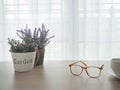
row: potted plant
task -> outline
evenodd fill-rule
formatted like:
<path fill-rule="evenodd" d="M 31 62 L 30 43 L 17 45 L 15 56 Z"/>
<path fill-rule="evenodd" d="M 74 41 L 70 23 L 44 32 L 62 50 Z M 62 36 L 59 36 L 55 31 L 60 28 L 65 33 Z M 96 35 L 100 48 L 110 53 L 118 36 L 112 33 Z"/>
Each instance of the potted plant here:
<path fill-rule="evenodd" d="M 48 37 L 47 38 L 49 30 L 50 29 L 46 29 L 44 24 L 42 24 L 42 28 L 38 27 L 40 28 L 35 28 L 33 32 L 33 34 L 30 28 L 29 29 L 27 24 L 25 29 L 17 30 L 17 34 L 25 43 L 32 42 L 30 43 L 35 43 L 37 46 L 37 50 L 35 60 L 35 66 L 42 65 L 43 63 L 44 58 L 45 48 L 50 42 L 50 39 L 56 36 L 53 36 L 55 35 Z"/>
<path fill-rule="evenodd" d="M 35 57 L 36 53 L 36 49 L 35 51 L 36 47 L 37 46 L 33 43 L 25 43 L 24 41 L 20 42 L 19 40 L 12 39 L 8 39 L 8 43 L 10 44 L 10 51 L 12 56 L 13 62 L 14 67 L 15 71 L 19 72 L 23 72 L 32 70 L 34 66 Z"/>

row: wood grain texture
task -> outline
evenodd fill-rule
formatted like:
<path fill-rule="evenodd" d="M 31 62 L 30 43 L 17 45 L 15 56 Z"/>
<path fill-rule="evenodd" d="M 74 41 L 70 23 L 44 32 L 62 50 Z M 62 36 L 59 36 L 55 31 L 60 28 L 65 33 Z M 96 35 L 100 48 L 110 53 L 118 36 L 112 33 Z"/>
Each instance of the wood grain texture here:
<path fill-rule="evenodd" d="M 91 78 L 87 76 L 85 72 L 83 72 L 81 76 L 74 76 L 70 73 L 68 65 L 75 61 L 46 61 L 43 65 L 36 68 L 34 68 L 34 70 L 28 72 L 20 73 L 14 72 L 14 71 L 13 67 L 12 62 L 1 62 L 0 65 L 0 90 L 120 90 L 120 80 L 117 79 L 109 74 L 108 71 L 110 69 L 109 62 L 101 61 L 84 61 L 89 65 L 94 65 L 99 66 L 103 64 L 105 64 L 105 66 L 101 76 L 99 77 L 101 78 L 95 79 Z"/>

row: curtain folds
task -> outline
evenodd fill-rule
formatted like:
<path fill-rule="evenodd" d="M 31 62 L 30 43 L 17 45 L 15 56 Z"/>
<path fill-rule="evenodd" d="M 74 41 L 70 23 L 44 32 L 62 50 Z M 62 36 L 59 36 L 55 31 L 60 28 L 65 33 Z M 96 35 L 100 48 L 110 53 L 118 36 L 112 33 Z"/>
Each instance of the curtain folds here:
<path fill-rule="evenodd" d="M 120 32 L 120 25 L 119 27 L 120 21 L 120 16 L 119 12 L 120 8 L 120 1 L 118 0 L 79 0 L 79 11 L 80 9 L 79 16 L 80 16 L 79 19 L 80 26 L 79 24 L 80 30 L 80 38 L 79 38 L 81 43 L 79 43 L 80 47 L 80 53 L 82 53 L 81 58 L 89 60 L 109 60 L 112 58 L 119 58 L 120 56 L 119 47 L 120 49 L 120 38 L 119 40 Z"/>
<path fill-rule="evenodd" d="M 41 24 L 44 23 L 46 27 L 46 28 L 50 29 L 49 36 L 51 35 L 55 35 L 55 39 L 51 39 L 51 43 L 46 47 L 45 56 L 45 60 L 80 60 L 78 59 L 87 60 L 109 60 L 112 58 L 116 57 L 120 57 L 120 51 L 119 53 L 120 45 L 120 37 L 119 39 L 120 33 L 120 4 L 119 6 L 120 2 L 119 0 L 0 0 L 0 61 L 9 61 L 11 60 L 11 56 L 9 51 L 9 47 L 10 47 L 7 42 L 7 38 L 14 38 L 18 39 L 17 35 L 16 34 L 16 30 L 24 28 L 27 23 L 30 29 L 31 27 L 32 31 L 35 27 L 41 27 Z"/>

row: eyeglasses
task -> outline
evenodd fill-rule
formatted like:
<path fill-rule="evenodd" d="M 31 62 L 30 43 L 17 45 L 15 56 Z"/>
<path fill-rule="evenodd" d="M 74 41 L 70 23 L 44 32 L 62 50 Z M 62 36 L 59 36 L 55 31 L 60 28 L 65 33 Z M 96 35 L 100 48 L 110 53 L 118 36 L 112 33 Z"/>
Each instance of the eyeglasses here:
<path fill-rule="evenodd" d="M 70 72 L 74 75 L 78 76 L 82 74 L 80 73 L 84 72 L 82 71 L 85 70 L 88 76 L 92 78 L 96 78 L 100 77 L 102 71 L 104 66 L 104 64 L 100 66 L 102 67 L 91 66 L 87 66 L 87 64 L 86 64 L 82 61 L 78 61 L 76 62 L 75 62 L 69 65 L 70 69 Z M 82 64 L 83 64 L 83 66 L 79 65 Z"/>

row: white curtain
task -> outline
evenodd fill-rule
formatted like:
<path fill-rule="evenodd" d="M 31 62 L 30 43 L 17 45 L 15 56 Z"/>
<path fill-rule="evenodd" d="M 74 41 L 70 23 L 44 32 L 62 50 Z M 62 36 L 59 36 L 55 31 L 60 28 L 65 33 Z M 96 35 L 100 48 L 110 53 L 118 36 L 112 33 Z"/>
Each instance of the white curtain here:
<path fill-rule="evenodd" d="M 74 60 L 78 59 L 89 60 L 109 60 L 114 57 L 120 57 L 120 37 L 119 39 L 120 33 L 120 0 L 0 0 L 0 61 L 7 61 L 11 60 L 10 52 L 9 51 L 9 47 L 10 47 L 7 42 L 7 38 L 14 38 L 18 39 L 16 32 L 17 29 L 25 28 L 25 26 L 27 23 L 32 30 L 36 27 L 41 27 L 41 24 L 44 23 L 46 27 L 46 28 L 50 29 L 49 36 L 54 35 L 55 35 L 55 39 L 51 39 L 51 43 L 46 47 L 45 56 L 45 60 Z"/>
<path fill-rule="evenodd" d="M 112 58 L 120 58 L 120 22 L 120 0 L 79 0 L 79 34 L 80 44 L 79 42 L 80 48 L 80 58 L 91 60 L 109 60 Z"/>

